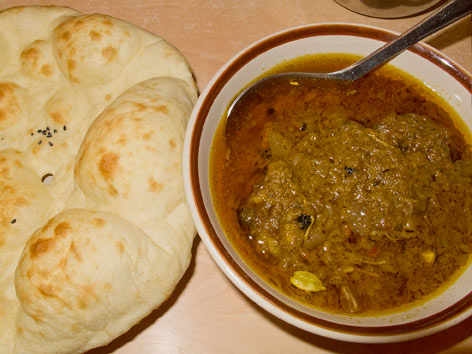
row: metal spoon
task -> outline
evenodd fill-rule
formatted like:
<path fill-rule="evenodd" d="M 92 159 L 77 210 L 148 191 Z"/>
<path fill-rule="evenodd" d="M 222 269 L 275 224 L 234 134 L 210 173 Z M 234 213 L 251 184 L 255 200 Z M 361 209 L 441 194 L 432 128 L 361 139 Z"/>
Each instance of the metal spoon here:
<path fill-rule="evenodd" d="M 354 81 L 393 58 L 419 41 L 467 15 L 472 11 L 472 0 L 452 0 L 425 19 L 393 40 L 389 42 L 371 54 L 350 66 L 338 71 L 330 73 L 317 73 L 295 72 L 284 73 L 268 76 L 256 81 L 245 88 L 233 101 L 227 111 L 227 121 L 228 121 L 234 108 L 247 94 L 261 86 L 261 84 L 280 79 L 293 79 L 306 78 L 336 80 Z"/>

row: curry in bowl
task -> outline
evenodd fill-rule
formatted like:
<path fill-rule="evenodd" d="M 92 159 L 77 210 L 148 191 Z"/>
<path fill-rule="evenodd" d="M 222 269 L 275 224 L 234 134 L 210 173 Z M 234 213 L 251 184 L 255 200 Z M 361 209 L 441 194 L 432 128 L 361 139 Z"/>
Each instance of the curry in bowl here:
<path fill-rule="evenodd" d="M 213 142 L 210 166 L 210 183 L 216 212 L 228 238 L 249 266 L 270 284 L 295 300 L 331 312 L 368 316 L 398 310 L 432 297 L 450 284 L 470 262 L 472 250 L 472 149 L 467 131 L 452 108 L 433 91 L 409 75 L 391 66 L 385 66 L 350 84 L 330 81 L 298 80 L 261 88 L 233 112 L 235 118 L 221 124 Z M 358 58 L 346 55 L 325 54 L 303 57 L 281 64 L 266 74 L 285 71 L 329 72 L 347 66 Z"/>

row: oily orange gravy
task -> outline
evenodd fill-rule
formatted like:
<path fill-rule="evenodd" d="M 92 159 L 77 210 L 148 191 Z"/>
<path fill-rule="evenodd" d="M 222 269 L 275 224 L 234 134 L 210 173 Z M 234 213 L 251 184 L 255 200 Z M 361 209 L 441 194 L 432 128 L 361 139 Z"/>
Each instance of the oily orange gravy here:
<path fill-rule="evenodd" d="M 430 298 L 451 283 L 470 262 L 472 250 L 472 149 L 459 126 L 460 119 L 451 107 L 438 95 L 413 77 L 391 66 L 385 66 L 352 83 L 314 80 L 287 81 L 261 88 L 235 110 L 226 125 L 222 123 L 213 141 L 210 165 L 210 180 L 216 211 L 226 234 L 243 259 L 266 281 L 291 298 L 314 307 L 337 313 L 369 315 L 394 311 Z M 327 54 L 307 56 L 283 63 L 267 73 L 294 71 L 331 72 L 347 66 L 359 58 L 349 55 Z"/>

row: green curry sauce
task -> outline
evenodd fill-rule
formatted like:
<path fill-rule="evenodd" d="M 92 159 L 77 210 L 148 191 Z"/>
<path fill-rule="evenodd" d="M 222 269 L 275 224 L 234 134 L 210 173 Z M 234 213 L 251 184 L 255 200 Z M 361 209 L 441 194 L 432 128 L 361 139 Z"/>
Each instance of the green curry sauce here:
<path fill-rule="evenodd" d="M 308 305 L 339 313 L 366 315 L 383 313 L 429 298 L 454 279 L 469 261 L 472 247 L 472 149 L 457 127 L 458 117 L 443 99 L 412 77 L 390 66 L 386 66 L 351 84 L 323 81 L 303 80 L 262 88 L 233 113 L 237 116 L 219 129 L 212 146 L 210 179 L 216 210 L 227 235 L 245 261 L 268 282 L 289 296 Z M 298 71 L 329 72 L 346 66 L 358 59 L 354 56 L 329 54 L 303 57 L 280 65 L 269 72 Z"/>

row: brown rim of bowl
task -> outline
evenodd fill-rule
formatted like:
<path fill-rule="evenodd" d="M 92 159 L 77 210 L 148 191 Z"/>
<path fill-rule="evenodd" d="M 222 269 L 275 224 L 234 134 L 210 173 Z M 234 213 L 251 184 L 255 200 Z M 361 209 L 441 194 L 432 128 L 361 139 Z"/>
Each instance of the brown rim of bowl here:
<path fill-rule="evenodd" d="M 274 47 L 291 41 L 308 37 L 331 35 L 348 35 L 378 40 L 387 42 L 395 38 L 395 34 L 381 29 L 359 25 L 343 24 L 317 24 L 290 29 L 269 37 L 241 53 L 226 69 L 215 82 L 208 92 L 197 115 L 190 143 L 190 179 L 193 189 L 193 198 L 204 226 L 214 246 L 228 266 L 250 287 L 256 290 L 267 302 L 288 314 L 308 324 L 343 333 L 362 336 L 393 336 L 426 329 L 440 324 L 461 314 L 472 306 L 472 291 L 468 294 L 451 306 L 440 312 L 422 319 L 398 325 L 370 327 L 340 324 L 318 318 L 295 309 L 276 298 L 248 276 L 232 258 L 220 240 L 214 228 L 204 207 L 198 175 L 198 156 L 199 146 L 205 120 L 211 105 L 223 87 L 234 74 L 249 61 Z M 435 50 L 420 43 L 413 46 L 409 50 L 433 63 L 453 77 L 471 93 L 471 77 L 465 70 Z"/>

